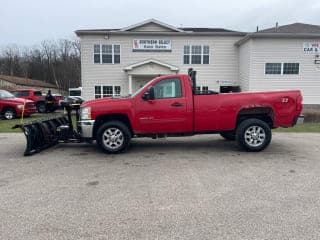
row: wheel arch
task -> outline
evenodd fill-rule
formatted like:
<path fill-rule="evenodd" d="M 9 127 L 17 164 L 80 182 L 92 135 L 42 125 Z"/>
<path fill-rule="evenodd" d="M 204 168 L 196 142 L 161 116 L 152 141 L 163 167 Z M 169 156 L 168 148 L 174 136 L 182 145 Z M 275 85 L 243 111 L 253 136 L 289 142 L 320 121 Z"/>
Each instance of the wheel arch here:
<path fill-rule="evenodd" d="M 243 108 L 237 113 L 236 127 L 243 121 L 250 118 L 254 118 L 259 119 L 267 123 L 271 129 L 273 127 L 274 119 L 274 112 L 271 106 L 258 106 L 256 107 Z"/>
<path fill-rule="evenodd" d="M 95 120 L 92 135 L 94 139 L 95 137 L 97 132 L 100 127 L 105 123 L 111 121 L 119 121 L 123 123 L 129 128 L 131 135 L 133 135 L 133 132 L 131 124 L 129 117 L 125 114 L 121 113 L 114 113 L 112 114 L 107 114 L 98 116 Z"/>
<path fill-rule="evenodd" d="M 1 114 L 2 114 L 6 111 L 4 110 L 11 109 L 12 109 L 16 115 L 17 112 L 15 108 L 11 106 L 4 106 L 1 110 Z"/>

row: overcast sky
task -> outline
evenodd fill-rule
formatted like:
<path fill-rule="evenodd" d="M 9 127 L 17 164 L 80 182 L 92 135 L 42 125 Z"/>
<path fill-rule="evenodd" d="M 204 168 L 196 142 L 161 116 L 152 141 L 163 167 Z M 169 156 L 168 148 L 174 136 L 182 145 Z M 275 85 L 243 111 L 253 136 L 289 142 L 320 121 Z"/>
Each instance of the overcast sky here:
<path fill-rule="evenodd" d="M 78 29 L 105 28 L 116 28 L 125 27 L 148 19 L 153 18 L 174 26 L 193 27 L 219 27 L 242 31 L 255 31 L 257 24 L 260 29 L 274 26 L 276 21 L 281 25 L 298 22 L 320 25 L 320 0 L 229 0 L 225 1 L 203 0 L 188 1 L 184 0 L 137 0 L 133 1 L 123 0 L 47 0 L 0 0 L 0 47 L 12 44 L 16 44 L 25 46 L 39 44 L 42 40 L 49 39 L 69 38 L 74 36 L 74 31 Z"/>

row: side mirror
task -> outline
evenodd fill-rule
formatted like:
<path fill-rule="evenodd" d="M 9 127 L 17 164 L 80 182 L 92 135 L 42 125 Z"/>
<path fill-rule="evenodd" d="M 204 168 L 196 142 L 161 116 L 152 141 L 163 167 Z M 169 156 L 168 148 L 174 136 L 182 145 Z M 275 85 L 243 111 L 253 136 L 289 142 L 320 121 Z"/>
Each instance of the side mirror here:
<path fill-rule="evenodd" d="M 151 100 L 155 99 L 154 94 L 154 89 L 153 87 L 149 87 L 151 88 L 143 94 L 142 97 L 143 100 Z"/>
<path fill-rule="evenodd" d="M 149 91 L 147 91 L 142 95 L 142 99 L 145 100 L 149 100 L 150 96 L 150 95 Z"/>

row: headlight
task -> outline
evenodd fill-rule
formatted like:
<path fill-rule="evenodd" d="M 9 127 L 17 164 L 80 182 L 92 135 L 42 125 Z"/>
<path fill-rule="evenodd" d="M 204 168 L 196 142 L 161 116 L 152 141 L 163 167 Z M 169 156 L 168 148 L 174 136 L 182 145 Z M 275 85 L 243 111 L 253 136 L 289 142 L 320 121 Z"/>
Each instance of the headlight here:
<path fill-rule="evenodd" d="M 19 109 L 23 109 L 24 107 L 24 105 L 17 105 L 18 110 Z"/>
<path fill-rule="evenodd" d="M 91 107 L 83 107 L 85 108 L 81 108 L 81 120 L 86 120 L 84 119 L 89 120 L 91 119 Z"/>

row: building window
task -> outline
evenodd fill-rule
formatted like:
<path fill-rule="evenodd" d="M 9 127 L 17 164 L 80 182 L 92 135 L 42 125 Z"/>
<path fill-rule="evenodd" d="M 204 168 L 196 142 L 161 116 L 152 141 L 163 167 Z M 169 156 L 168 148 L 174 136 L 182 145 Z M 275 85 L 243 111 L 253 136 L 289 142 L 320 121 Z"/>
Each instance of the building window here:
<path fill-rule="evenodd" d="M 281 63 L 266 63 L 265 66 L 265 74 L 281 74 Z"/>
<path fill-rule="evenodd" d="M 299 74 L 299 63 L 266 63 L 265 66 L 265 74 Z"/>
<path fill-rule="evenodd" d="M 100 63 L 100 45 L 94 45 L 94 63 Z"/>
<path fill-rule="evenodd" d="M 208 91 L 208 86 L 197 86 L 196 89 L 197 92 L 204 92 Z"/>
<path fill-rule="evenodd" d="M 116 96 L 120 96 L 121 91 L 121 87 L 119 86 L 110 86 L 112 85 L 107 86 L 101 85 L 103 86 L 100 85 L 96 86 L 95 87 L 95 99 L 99 98 L 108 97 Z"/>
<path fill-rule="evenodd" d="M 283 74 L 299 74 L 299 63 L 283 63 Z"/>
<path fill-rule="evenodd" d="M 101 45 L 95 44 L 94 47 L 94 63 L 105 64 L 119 64 L 120 62 L 120 45 Z"/>
<path fill-rule="evenodd" d="M 114 47 L 113 62 L 113 63 L 118 64 L 120 63 L 120 45 L 113 45 Z"/>
<path fill-rule="evenodd" d="M 183 60 L 184 64 L 209 64 L 209 46 L 205 45 L 201 46 L 202 45 L 188 45 L 184 46 L 184 53 Z"/>
<path fill-rule="evenodd" d="M 100 98 L 101 98 L 101 86 L 95 86 L 95 99 Z"/>
<path fill-rule="evenodd" d="M 114 88 L 115 96 L 120 96 L 121 88 L 120 86 L 115 86 Z"/>
<path fill-rule="evenodd" d="M 103 97 L 108 97 L 113 96 L 113 86 L 102 86 L 103 90 Z"/>
<path fill-rule="evenodd" d="M 102 63 L 112 63 L 112 45 L 102 45 Z"/>

